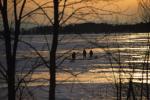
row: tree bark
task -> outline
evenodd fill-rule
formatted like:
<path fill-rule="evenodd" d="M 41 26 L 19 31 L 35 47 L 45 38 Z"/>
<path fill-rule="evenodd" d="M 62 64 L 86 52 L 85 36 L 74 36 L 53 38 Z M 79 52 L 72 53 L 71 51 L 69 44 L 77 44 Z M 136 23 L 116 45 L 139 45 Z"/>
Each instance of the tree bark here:
<path fill-rule="evenodd" d="M 4 34 L 3 34 L 5 42 L 5 47 L 6 59 L 7 69 L 8 81 L 7 79 L 8 85 L 8 100 L 15 100 L 15 73 L 14 73 L 15 71 L 13 61 L 12 53 L 11 38 L 11 33 L 9 27 L 8 19 L 7 10 L 7 1 L 3 1 L 3 6 L 1 10 L 2 17 L 3 21 L 4 30 Z"/>
<path fill-rule="evenodd" d="M 59 6 L 58 8 L 59 4 L 58 6 L 59 3 L 58 0 L 53 0 L 54 8 L 54 19 L 53 32 L 53 36 L 52 45 L 50 53 L 50 79 L 49 94 L 49 100 L 55 100 L 55 94 L 56 80 L 56 52 L 58 43 L 58 39 L 59 27 L 59 16 L 58 12 Z"/>

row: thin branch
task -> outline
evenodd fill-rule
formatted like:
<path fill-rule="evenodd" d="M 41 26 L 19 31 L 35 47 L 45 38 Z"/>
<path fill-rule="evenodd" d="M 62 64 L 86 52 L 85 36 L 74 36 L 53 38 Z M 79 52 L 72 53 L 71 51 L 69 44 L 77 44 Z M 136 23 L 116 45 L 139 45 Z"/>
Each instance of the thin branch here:
<path fill-rule="evenodd" d="M 42 11 L 47 18 L 48 18 L 49 22 L 53 25 L 53 21 L 52 20 L 45 11 L 42 6 L 41 6 L 34 0 L 32 0 Z"/>
<path fill-rule="evenodd" d="M 21 20 L 22 17 L 21 17 L 25 7 L 26 1 L 27 0 L 24 0 L 22 4 L 19 16 L 19 20 Z"/>

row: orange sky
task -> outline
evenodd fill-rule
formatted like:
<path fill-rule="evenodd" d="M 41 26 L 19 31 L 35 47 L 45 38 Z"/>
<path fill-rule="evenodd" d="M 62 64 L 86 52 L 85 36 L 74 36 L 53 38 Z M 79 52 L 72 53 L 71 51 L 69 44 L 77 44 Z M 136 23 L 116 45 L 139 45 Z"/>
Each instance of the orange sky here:
<path fill-rule="evenodd" d="M 93 11 L 88 9 L 89 10 L 85 9 L 83 11 L 83 9 L 76 14 L 83 12 L 85 13 L 84 17 L 79 15 L 75 15 L 73 18 L 68 21 L 69 23 L 89 21 L 99 22 L 118 23 L 133 23 L 138 21 L 137 2 L 137 0 L 92 0 L 93 2 L 88 3 L 84 3 L 72 6 L 69 7 L 71 8 L 67 8 L 65 14 L 64 19 L 68 17 L 66 16 L 70 16 L 68 15 L 74 11 L 72 10 L 74 10 L 84 5 L 92 6 L 96 8 L 101 9 L 97 11 L 98 15 L 91 14 L 93 15 L 87 14 L 88 13 L 93 13 Z M 39 16 L 41 15 L 36 16 L 33 17 L 37 17 L 34 19 L 39 19 L 36 21 L 39 21 L 43 23 L 48 23 L 47 19 Z M 46 13 L 52 18 L 53 11 L 47 8 Z M 34 7 L 36 6 L 32 3 L 30 3 L 27 8 L 29 10 L 36 8 Z M 34 0 L 37 2 L 41 4 L 48 1 L 49 0 Z M 69 2 L 74 1 L 79 1 L 77 0 L 68 0 Z M 112 13 L 108 11 L 112 11 L 113 13 Z M 117 13 L 114 14 L 114 12 L 115 12 Z M 105 11 L 102 11 L 103 10 Z M 77 18 L 78 17 L 80 18 Z"/>
<path fill-rule="evenodd" d="M 137 0 L 113 0 L 109 2 L 103 2 L 105 1 L 109 1 L 107 0 L 102 1 L 98 0 L 101 2 L 97 2 L 97 3 L 93 5 L 95 6 L 105 10 L 116 12 L 120 12 L 121 13 L 117 13 L 109 16 L 110 15 L 106 16 L 108 15 L 104 16 L 102 16 L 102 20 L 104 20 L 104 22 L 109 22 L 116 23 L 117 20 L 117 23 L 124 23 L 128 22 L 126 23 L 130 22 L 132 23 L 133 21 L 133 23 L 137 21 L 138 18 L 136 18 L 138 15 L 138 5 Z M 98 13 L 102 14 L 100 13 L 104 14 L 103 13 L 105 14 L 107 12 L 103 11 L 102 13 L 102 11 Z"/>

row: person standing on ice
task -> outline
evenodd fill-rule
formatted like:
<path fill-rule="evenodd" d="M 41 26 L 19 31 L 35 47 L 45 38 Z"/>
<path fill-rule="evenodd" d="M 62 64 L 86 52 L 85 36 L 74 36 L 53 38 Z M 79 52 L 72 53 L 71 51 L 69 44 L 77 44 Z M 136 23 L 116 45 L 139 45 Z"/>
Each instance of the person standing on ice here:
<path fill-rule="evenodd" d="M 91 59 L 93 56 L 93 51 L 91 49 L 89 53 L 90 57 Z"/>
<path fill-rule="evenodd" d="M 86 50 L 84 48 L 83 53 L 83 59 L 86 59 Z"/>
<path fill-rule="evenodd" d="M 72 60 L 73 62 L 76 58 L 76 53 L 74 51 L 72 54 Z"/>

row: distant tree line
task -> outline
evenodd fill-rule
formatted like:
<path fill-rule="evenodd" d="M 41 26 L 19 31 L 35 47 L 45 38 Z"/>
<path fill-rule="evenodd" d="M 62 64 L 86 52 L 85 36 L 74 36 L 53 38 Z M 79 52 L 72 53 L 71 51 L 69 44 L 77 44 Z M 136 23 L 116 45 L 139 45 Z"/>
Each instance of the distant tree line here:
<path fill-rule="evenodd" d="M 72 24 L 62 27 L 60 27 L 61 33 L 62 34 L 72 34 L 74 33 L 78 34 L 91 33 L 111 33 L 118 32 L 122 33 L 131 32 L 150 32 L 150 23 L 146 23 L 130 24 L 114 25 L 114 24 L 98 23 L 83 23 L 81 24 Z M 52 26 L 40 26 L 36 27 L 26 30 L 23 29 L 22 32 L 22 34 L 29 34 L 27 35 L 32 34 L 30 35 L 34 34 L 36 35 L 45 34 L 51 34 L 52 32 Z"/>

